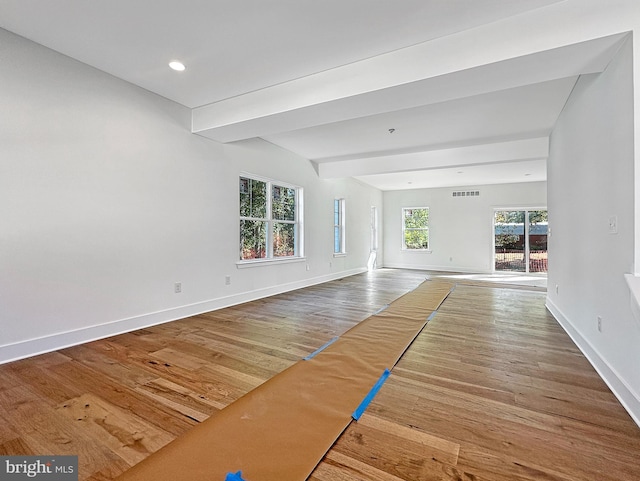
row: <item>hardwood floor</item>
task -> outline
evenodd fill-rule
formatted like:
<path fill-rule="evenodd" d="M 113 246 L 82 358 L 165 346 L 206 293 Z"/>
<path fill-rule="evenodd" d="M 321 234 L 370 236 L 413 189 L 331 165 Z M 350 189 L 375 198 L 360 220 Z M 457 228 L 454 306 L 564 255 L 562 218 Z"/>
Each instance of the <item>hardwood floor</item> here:
<path fill-rule="evenodd" d="M 550 480 L 597 481 L 640 480 L 640 431 L 544 306 L 545 292 L 534 288 L 512 288 L 490 283 L 461 281 L 419 337 L 415 340 L 359 422 L 350 425 L 309 479 L 316 481 L 361 480 L 450 480 L 499 481 Z M 418 284 L 430 273 L 415 271 L 379 270 L 115 337 L 0 366 L 0 454 L 79 454 L 80 480 L 110 480 L 179 435 Z"/>

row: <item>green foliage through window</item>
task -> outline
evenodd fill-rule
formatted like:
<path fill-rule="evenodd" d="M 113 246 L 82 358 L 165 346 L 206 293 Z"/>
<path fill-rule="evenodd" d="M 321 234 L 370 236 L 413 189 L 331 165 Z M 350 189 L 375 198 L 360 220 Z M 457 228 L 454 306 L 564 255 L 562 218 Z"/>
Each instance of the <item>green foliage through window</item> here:
<path fill-rule="evenodd" d="M 426 206 L 419 208 L 403 208 L 403 248 L 415 250 L 429 250 L 429 210 Z"/>
<path fill-rule="evenodd" d="M 247 178 L 240 178 L 240 213 L 241 217 L 266 219 L 266 182 L 256 180 Z"/>
<path fill-rule="evenodd" d="M 240 199 L 240 260 L 282 257 L 289 257 L 298 255 L 299 228 L 298 199 L 300 189 L 276 184 L 269 181 L 258 180 L 247 177 L 240 177 L 239 191 Z"/>
<path fill-rule="evenodd" d="M 296 202 L 295 189 L 276 185 L 273 185 L 272 190 L 272 218 L 278 220 L 295 221 L 295 206 Z"/>

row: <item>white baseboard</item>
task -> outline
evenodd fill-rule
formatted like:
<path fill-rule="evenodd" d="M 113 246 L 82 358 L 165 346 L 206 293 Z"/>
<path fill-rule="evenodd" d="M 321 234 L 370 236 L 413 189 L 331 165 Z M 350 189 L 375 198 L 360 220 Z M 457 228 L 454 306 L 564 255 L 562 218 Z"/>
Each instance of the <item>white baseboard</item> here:
<path fill-rule="evenodd" d="M 620 377 L 616 371 L 580 333 L 571 322 L 552 301 L 551 299 L 547 298 L 546 303 L 547 308 L 571 338 L 576 345 L 582 352 L 630 415 L 636 424 L 640 427 L 640 396 Z"/>
<path fill-rule="evenodd" d="M 88 342 L 192 316 L 290 291 L 366 272 L 367 268 L 357 268 L 312 278 L 214 299 L 160 311 L 154 312 L 70 331 L 59 333 L 0 346 L 0 364 L 22 359 Z"/>

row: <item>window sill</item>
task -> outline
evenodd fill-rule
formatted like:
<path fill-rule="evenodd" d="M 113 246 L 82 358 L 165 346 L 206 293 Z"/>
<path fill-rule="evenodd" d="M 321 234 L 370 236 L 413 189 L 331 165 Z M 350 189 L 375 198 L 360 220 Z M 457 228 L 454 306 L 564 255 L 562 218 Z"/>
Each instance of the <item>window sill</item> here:
<path fill-rule="evenodd" d="M 236 262 L 236 267 L 239 269 L 271 265 L 278 264 L 282 264 L 302 262 L 306 261 L 306 257 L 283 257 L 285 258 L 258 259 L 244 260 Z"/>
<path fill-rule="evenodd" d="M 347 253 L 345 252 L 343 253 L 334 253 L 333 256 L 334 258 L 345 257 L 347 256 Z"/>

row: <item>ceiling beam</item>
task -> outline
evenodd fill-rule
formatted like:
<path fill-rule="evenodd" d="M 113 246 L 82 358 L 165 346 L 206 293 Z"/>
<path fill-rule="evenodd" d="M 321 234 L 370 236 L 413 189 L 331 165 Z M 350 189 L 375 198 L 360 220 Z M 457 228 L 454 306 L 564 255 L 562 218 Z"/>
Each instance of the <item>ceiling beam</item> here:
<path fill-rule="evenodd" d="M 455 148 L 391 155 L 340 161 L 319 163 L 316 167 L 319 177 L 324 179 L 412 171 L 428 170 L 479 165 L 485 165 L 516 161 L 547 159 L 549 149 L 549 140 L 547 136 L 537 138 Z"/>
<path fill-rule="evenodd" d="M 619 47 L 625 34 L 613 35 L 533 53 L 502 48 L 487 51 L 486 55 L 467 54 L 477 52 L 477 47 L 468 42 L 477 42 L 477 36 L 463 32 L 404 49 L 194 109 L 192 113 L 192 131 L 220 142 L 230 142 L 341 121 L 482 94 L 544 81 L 603 71 Z"/>

